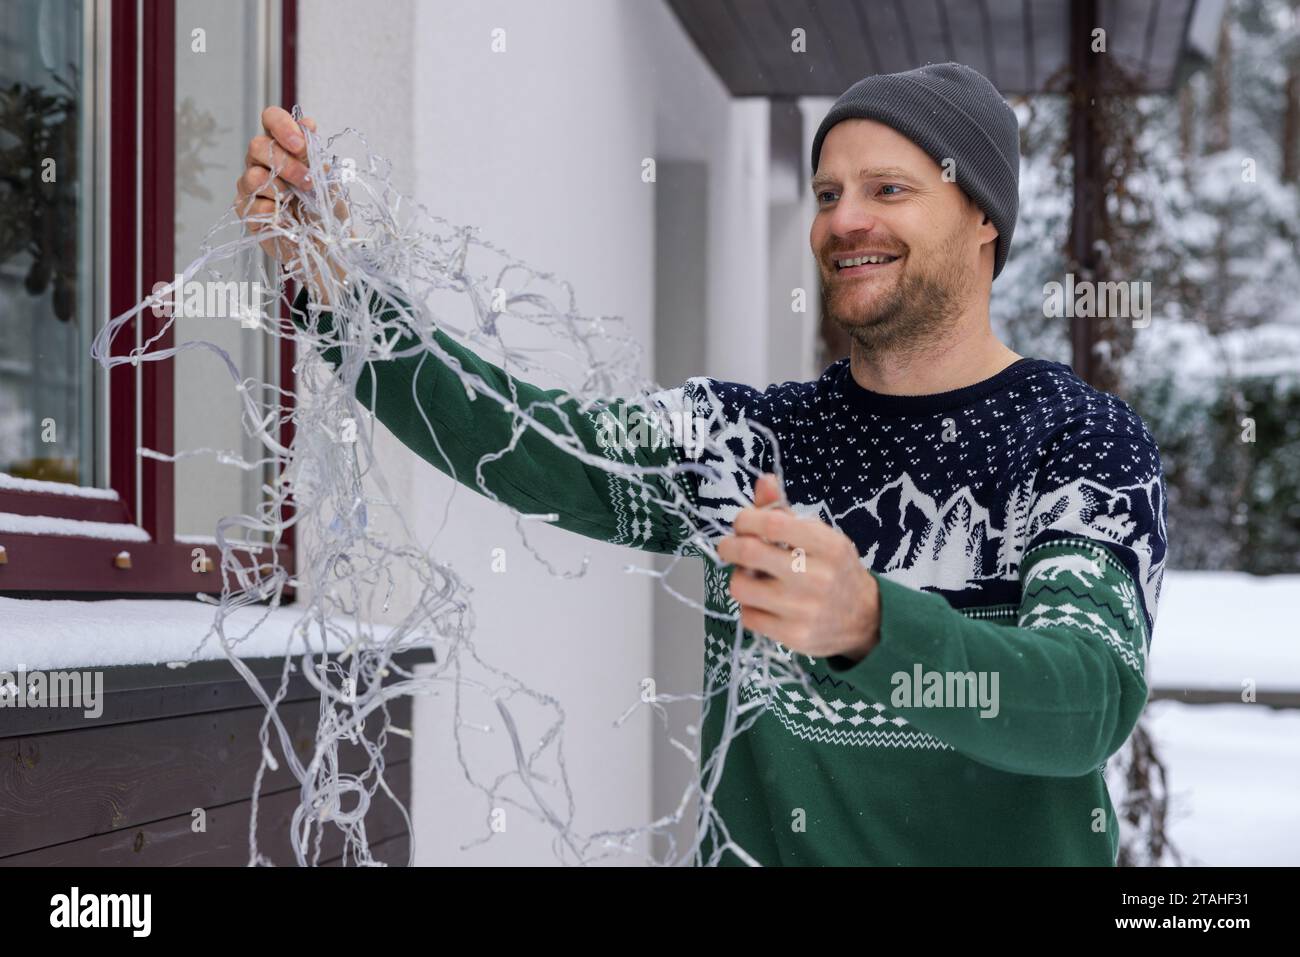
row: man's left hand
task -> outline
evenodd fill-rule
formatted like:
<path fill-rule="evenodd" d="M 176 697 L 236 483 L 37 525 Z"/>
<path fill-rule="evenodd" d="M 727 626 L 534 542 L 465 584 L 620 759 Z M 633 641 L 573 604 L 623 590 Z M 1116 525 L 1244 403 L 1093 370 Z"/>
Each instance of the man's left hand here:
<path fill-rule="evenodd" d="M 718 542 L 717 553 L 734 567 L 729 592 L 740 605 L 742 626 L 775 640 L 795 652 L 814 658 L 841 656 L 857 662 L 879 642 L 879 588 L 873 575 L 861 562 L 856 546 L 846 535 L 813 517 L 797 517 L 782 501 L 776 477 L 766 473 L 756 484 L 754 505 L 740 511 L 733 522 L 733 533 Z"/>

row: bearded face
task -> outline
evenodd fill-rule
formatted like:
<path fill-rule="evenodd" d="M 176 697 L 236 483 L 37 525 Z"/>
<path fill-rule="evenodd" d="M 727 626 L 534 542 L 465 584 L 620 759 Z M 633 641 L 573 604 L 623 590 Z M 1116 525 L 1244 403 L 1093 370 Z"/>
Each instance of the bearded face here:
<path fill-rule="evenodd" d="M 883 246 L 894 259 L 883 262 L 861 262 L 862 254 L 834 239 L 829 250 L 820 258 L 821 292 L 824 314 L 867 351 L 910 351 L 940 337 L 953 324 L 968 298 L 971 278 L 965 262 L 964 244 L 959 235 L 947 235 L 931 245 L 916 247 L 897 241 L 872 241 L 872 248 Z"/>
<path fill-rule="evenodd" d="M 920 147 L 885 124 L 853 118 L 834 125 L 824 139 L 812 186 L 818 209 L 809 239 L 819 267 L 824 313 L 862 349 L 915 352 L 945 335 L 990 281 L 996 231 L 966 195 Z"/>

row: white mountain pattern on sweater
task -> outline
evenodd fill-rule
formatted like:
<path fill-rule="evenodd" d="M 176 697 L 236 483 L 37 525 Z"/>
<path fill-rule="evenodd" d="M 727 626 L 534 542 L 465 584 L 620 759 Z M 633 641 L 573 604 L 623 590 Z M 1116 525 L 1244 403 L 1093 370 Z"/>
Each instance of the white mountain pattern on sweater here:
<path fill-rule="evenodd" d="M 816 515 L 854 539 L 865 566 L 908 587 L 940 592 L 963 613 L 984 617 L 981 610 L 1020 604 L 1023 558 L 1036 547 L 1063 539 L 1104 546 L 1106 557 L 1126 573 L 1114 596 L 1148 641 L 1158 605 L 1165 556 L 1166 504 L 1158 448 L 1138 416 L 1123 401 L 1087 386 L 1061 363 L 1026 359 L 988 381 L 944 396 L 892 397 L 868 392 L 855 384 L 843 359 L 813 382 L 776 384 L 764 391 L 699 377 L 652 397 L 662 409 L 691 409 L 725 451 L 714 446 L 696 460 L 715 471 L 709 478 L 691 478 L 704 516 L 726 530 L 740 508 L 752 500 L 754 474 L 781 466 L 786 494 L 796 514 Z M 912 729 L 878 702 L 867 702 L 844 686 L 828 700 L 791 697 L 787 688 L 758 688 L 750 683 L 743 693 L 765 696 L 767 707 L 791 733 L 803 738 L 844 744 L 940 748 L 947 746 Z M 1102 637 L 1132 667 L 1143 668 L 1146 648 L 1134 650 L 1108 623 L 1067 603 L 1034 608 L 1021 615 L 1022 628 L 1066 623 Z M 1096 585 L 1091 556 L 1056 558 L 1033 569 L 1033 576 L 1067 576 L 1082 590 Z M 715 680 L 725 679 L 731 640 L 720 628 L 706 645 L 706 669 Z M 705 578 L 710 608 L 735 613 L 725 575 L 711 567 Z"/>

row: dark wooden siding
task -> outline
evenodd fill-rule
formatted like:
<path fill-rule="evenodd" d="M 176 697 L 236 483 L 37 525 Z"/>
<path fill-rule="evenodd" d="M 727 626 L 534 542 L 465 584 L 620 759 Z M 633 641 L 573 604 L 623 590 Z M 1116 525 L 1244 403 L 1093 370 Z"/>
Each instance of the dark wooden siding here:
<path fill-rule="evenodd" d="M 262 749 L 258 734 L 266 712 L 249 687 L 226 661 L 170 669 L 164 666 L 104 669 L 104 714 L 88 719 L 79 708 L 0 708 L 0 865 L 246 865 L 252 788 Z M 264 774 L 258 811 L 258 849 L 278 865 L 294 864 L 288 834 L 299 791 L 273 730 L 268 743 L 280 767 Z M 368 838 L 376 858 L 391 864 L 405 865 L 409 843 L 402 811 L 380 790 L 372 802 L 366 821 Z M 319 709 L 318 694 L 300 675 L 294 675 L 279 710 L 300 759 L 309 759 Z M 391 734 L 385 752 L 388 784 L 410 812 L 410 739 Z M 263 659 L 246 662 L 270 692 L 278 686 L 282 659 Z M 343 849 L 338 829 L 326 828 L 319 862 L 337 864 Z M 360 771 L 368 764 L 359 747 L 345 744 L 339 754 L 344 771 Z M 389 705 L 396 727 L 411 728 L 411 701 L 405 697 Z M 206 811 L 206 832 L 192 831 L 193 809 Z M 405 666 L 432 659 L 426 654 L 397 659 Z"/>

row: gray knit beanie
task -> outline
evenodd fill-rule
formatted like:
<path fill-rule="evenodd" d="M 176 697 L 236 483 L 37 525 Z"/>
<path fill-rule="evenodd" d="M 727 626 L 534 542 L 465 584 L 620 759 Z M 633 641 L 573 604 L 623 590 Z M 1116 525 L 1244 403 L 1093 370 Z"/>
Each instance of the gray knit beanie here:
<path fill-rule="evenodd" d="M 998 229 L 993 276 L 998 276 L 1007 258 L 1018 210 L 1019 139 L 1016 114 L 988 79 L 974 69 L 955 63 L 931 64 L 909 71 L 868 76 L 853 85 L 839 97 L 820 125 L 812 145 L 812 169 L 815 174 L 823 141 L 830 128 L 846 118 L 866 118 L 886 124 L 917 144 L 939 164 L 950 157 L 957 185 L 970 197 Z"/>

